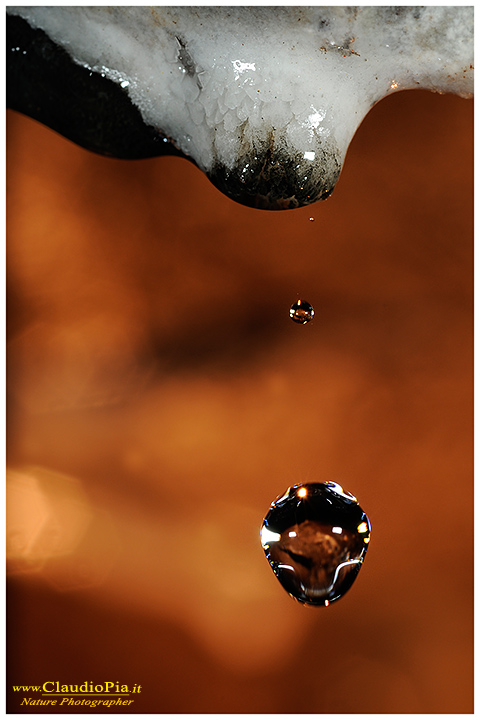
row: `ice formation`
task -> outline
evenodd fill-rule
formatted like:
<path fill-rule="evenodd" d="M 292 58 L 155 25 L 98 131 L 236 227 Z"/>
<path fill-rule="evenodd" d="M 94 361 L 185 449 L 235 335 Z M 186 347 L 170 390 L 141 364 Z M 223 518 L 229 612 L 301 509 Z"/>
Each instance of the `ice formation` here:
<path fill-rule="evenodd" d="M 386 94 L 403 89 L 420 88 L 469 96 L 473 91 L 473 7 L 115 7 L 31 6 L 7 8 L 8 13 L 24 18 L 33 29 L 42 29 L 55 44 L 65 50 L 76 65 L 117 85 L 139 111 L 145 124 L 194 161 L 224 193 L 245 204 L 272 209 L 294 208 L 330 196 L 338 178 L 349 143 L 367 111 Z"/>

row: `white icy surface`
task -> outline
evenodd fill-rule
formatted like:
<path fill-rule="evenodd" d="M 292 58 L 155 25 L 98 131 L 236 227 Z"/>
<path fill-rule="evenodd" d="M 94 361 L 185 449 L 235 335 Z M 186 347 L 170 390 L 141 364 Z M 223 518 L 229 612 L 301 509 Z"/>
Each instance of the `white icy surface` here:
<path fill-rule="evenodd" d="M 353 134 L 370 107 L 388 93 L 409 88 L 423 88 L 468 96 L 473 90 L 473 7 L 99 7 L 9 7 L 8 11 L 23 16 L 32 26 L 42 28 L 78 62 L 120 84 L 140 110 L 145 122 L 166 134 L 206 172 L 217 162 L 230 169 L 262 142 L 280 143 L 291 156 L 320 163 L 331 152 L 342 162 Z"/>

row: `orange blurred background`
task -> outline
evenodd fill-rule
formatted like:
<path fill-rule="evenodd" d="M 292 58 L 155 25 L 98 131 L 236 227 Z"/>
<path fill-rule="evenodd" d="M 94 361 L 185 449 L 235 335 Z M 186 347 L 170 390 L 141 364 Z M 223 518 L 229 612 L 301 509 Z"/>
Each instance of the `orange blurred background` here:
<path fill-rule="evenodd" d="M 9 113 L 7 171 L 8 305 L 8 685 L 118 681 L 143 686 L 127 713 L 473 713 L 472 247 L 473 243 L 473 102 L 416 90 L 384 98 L 367 116 L 352 142 L 338 186 L 329 201 L 293 211 L 270 212 L 241 207 L 220 194 L 192 164 L 174 157 L 125 162 L 93 155 L 25 117 Z M 372 522 L 372 538 L 362 571 L 350 592 L 327 609 L 304 608 L 285 593 L 269 568 L 259 541 L 259 528 L 271 501 L 293 483 L 335 480 L 355 495 Z M 314 305 L 316 319 L 306 327 L 292 324 L 287 311 L 300 296 Z M 8 712 L 32 712 L 11 692 Z M 64 706 L 34 712 L 68 712 Z"/>

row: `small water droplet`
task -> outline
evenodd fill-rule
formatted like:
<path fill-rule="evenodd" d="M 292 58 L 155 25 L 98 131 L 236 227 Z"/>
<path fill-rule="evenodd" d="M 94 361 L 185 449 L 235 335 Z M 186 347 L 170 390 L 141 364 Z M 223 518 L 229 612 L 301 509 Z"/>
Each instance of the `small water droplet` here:
<path fill-rule="evenodd" d="M 333 482 L 294 485 L 272 503 L 261 528 L 261 542 L 270 566 L 283 587 L 290 595 L 301 603 L 318 606 L 326 606 L 339 599 L 349 590 L 360 571 L 370 538 L 370 522 L 354 496 L 344 491 L 341 486 Z"/>
<path fill-rule="evenodd" d="M 310 217 L 309 220 L 310 221 L 312 222 L 316 219 L 314 217 Z"/>
<path fill-rule="evenodd" d="M 314 313 L 314 308 L 308 302 L 299 300 L 291 306 L 290 311 L 290 317 L 294 322 L 298 323 L 305 324 L 309 322 L 313 319 Z"/>

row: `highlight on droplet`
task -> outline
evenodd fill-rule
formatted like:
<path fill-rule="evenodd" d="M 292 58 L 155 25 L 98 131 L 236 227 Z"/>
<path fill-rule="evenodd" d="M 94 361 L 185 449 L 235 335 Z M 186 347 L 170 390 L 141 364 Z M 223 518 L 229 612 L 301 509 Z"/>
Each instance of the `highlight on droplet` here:
<path fill-rule="evenodd" d="M 281 539 L 281 535 L 279 533 L 273 532 L 264 526 L 263 526 L 261 530 L 261 542 L 263 546 L 267 545 L 272 542 L 276 542 Z"/>

